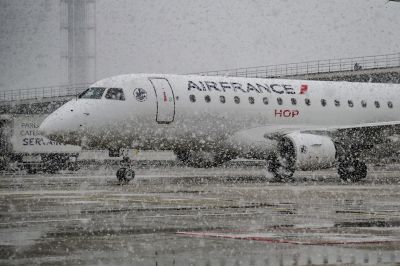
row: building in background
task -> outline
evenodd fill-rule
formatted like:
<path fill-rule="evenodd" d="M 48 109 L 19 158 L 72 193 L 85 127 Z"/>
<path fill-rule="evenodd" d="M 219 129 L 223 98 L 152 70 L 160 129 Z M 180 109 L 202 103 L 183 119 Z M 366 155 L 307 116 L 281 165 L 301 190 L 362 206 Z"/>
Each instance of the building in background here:
<path fill-rule="evenodd" d="M 93 83 L 96 79 L 96 0 L 60 0 L 60 43 L 61 69 L 60 84 L 82 84 Z"/>

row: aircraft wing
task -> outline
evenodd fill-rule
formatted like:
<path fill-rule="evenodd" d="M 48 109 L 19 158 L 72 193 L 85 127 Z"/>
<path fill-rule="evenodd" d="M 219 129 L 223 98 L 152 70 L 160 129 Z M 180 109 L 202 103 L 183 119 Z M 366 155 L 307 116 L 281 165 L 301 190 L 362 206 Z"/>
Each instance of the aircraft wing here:
<path fill-rule="evenodd" d="M 388 122 L 376 122 L 342 126 L 301 126 L 303 125 L 285 126 L 270 125 L 243 130 L 236 133 L 231 137 L 229 141 L 234 144 L 251 149 L 257 149 L 265 144 L 270 140 L 278 140 L 288 134 L 295 133 L 322 135 L 331 137 L 334 142 L 342 143 L 344 145 L 351 145 L 352 147 L 367 148 L 384 142 L 388 140 L 387 137 L 396 134 L 400 134 L 400 121 L 392 121 Z"/>
<path fill-rule="evenodd" d="M 304 126 L 300 125 L 292 126 L 282 126 L 270 125 L 241 131 L 241 134 L 249 133 L 253 134 L 257 132 L 259 133 L 263 133 L 265 138 L 270 139 L 276 139 L 281 137 L 287 134 L 296 132 L 299 133 L 304 133 L 320 135 L 329 135 L 333 137 L 337 135 L 360 133 L 367 134 L 371 132 L 381 132 L 389 130 L 394 133 L 400 133 L 400 121 L 390 121 L 388 122 L 377 122 L 357 124 L 353 125 L 337 126 Z"/>
<path fill-rule="evenodd" d="M 324 128 L 319 129 L 321 130 L 331 132 L 344 132 L 349 130 L 351 131 L 355 131 L 359 130 L 363 131 L 374 130 L 388 130 L 386 129 L 400 130 L 400 121 L 390 121 L 388 122 L 375 122 L 358 124 L 354 125 L 340 126 L 331 126 Z"/>
<path fill-rule="evenodd" d="M 331 137 L 334 141 L 350 147 L 356 147 L 360 149 L 366 148 L 366 149 L 370 148 L 374 145 L 386 142 L 388 141 L 388 137 L 400 133 L 400 121 L 390 121 L 388 122 L 378 122 L 366 123 L 354 125 L 331 127 L 324 128 L 312 130 L 302 130 L 299 132 L 321 135 L 327 135 Z"/>

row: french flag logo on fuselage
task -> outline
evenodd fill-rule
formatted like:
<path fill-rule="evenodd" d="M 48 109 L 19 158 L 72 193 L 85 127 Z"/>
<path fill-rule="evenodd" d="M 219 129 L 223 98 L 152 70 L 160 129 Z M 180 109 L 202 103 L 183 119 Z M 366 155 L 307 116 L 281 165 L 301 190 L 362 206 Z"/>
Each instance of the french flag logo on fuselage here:
<path fill-rule="evenodd" d="M 300 88 L 300 92 L 301 96 L 302 94 L 306 94 L 308 91 L 308 85 L 306 84 L 302 84 Z"/>

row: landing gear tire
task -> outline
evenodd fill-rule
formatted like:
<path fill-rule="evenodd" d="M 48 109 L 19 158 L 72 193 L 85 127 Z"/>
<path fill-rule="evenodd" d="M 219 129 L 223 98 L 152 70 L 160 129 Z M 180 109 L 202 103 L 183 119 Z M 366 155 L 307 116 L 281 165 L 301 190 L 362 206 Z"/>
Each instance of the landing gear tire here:
<path fill-rule="evenodd" d="M 135 176 L 135 172 L 131 169 L 123 167 L 117 170 L 116 176 L 119 182 L 122 183 L 127 183 L 132 180 L 133 180 Z"/>
<path fill-rule="evenodd" d="M 279 157 L 274 156 L 268 160 L 268 163 L 267 168 L 268 172 L 272 173 L 274 182 L 284 182 L 293 181 L 293 175 L 295 171 L 294 167 L 292 167 L 290 163 L 287 162 L 287 159 Z"/>
<path fill-rule="evenodd" d="M 364 162 L 357 160 L 351 160 L 353 161 L 348 161 L 340 162 L 339 165 L 338 169 L 338 173 L 341 179 L 345 181 L 357 182 L 361 180 L 366 178 L 367 174 L 367 166 Z"/>

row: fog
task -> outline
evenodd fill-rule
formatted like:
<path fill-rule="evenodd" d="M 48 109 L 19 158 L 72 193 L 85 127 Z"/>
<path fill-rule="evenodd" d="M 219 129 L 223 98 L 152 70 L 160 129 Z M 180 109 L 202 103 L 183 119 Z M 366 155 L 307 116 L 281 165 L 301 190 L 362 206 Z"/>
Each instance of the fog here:
<path fill-rule="evenodd" d="M 399 18 L 400 4 L 384 0 L 324 1 L 313 0 L 301 1 L 274 0 L 270 1 L 185 1 L 181 0 L 161 1 L 97 0 L 96 5 L 96 80 L 113 75 L 125 73 L 184 73 L 250 66 L 296 62 L 301 61 L 392 53 L 397 53 L 400 49 Z M 0 0 L 0 90 L 4 90 L 65 84 L 65 79 L 61 72 L 60 1 L 40 0 Z"/>
<path fill-rule="evenodd" d="M 305 0 L 301 1 L 163 0 L 89 0 L 79 8 L 83 0 L 0 0 L 0 264 L 97 265 L 376 265 L 400 263 L 400 179 L 399 84 L 372 84 L 378 82 L 398 83 L 400 58 L 400 4 L 379 0 Z M 371 82 L 362 84 L 303 81 L 161 75 L 128 75 L 103 81 L 79 94 L 77 89 L 56 87 L 87 78 L 87 82 L 125 73 L 187 73 L 232 68 L 391 53 L 396 53 L 393 67 L 368 76 L 363 73 L 377 66 L 376 62 L 349 61 L 351 80 Z M 20 91 L 4 91 L 55 85 L 56 89 Z"/>

